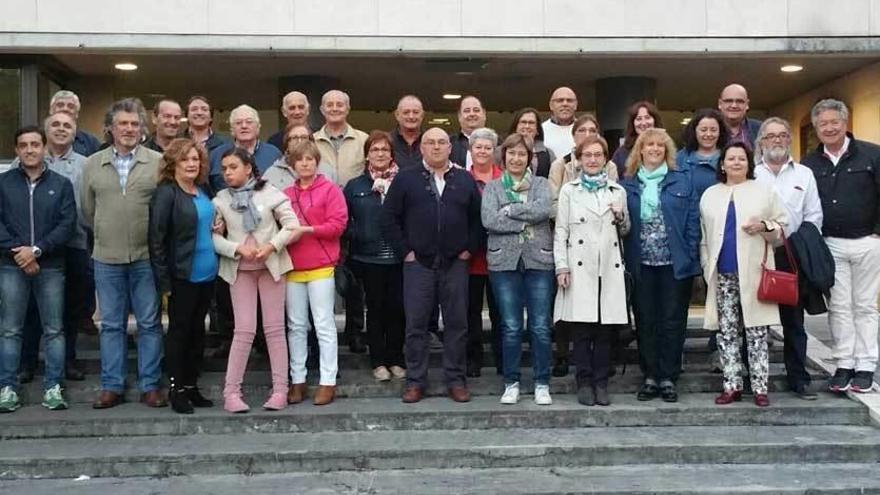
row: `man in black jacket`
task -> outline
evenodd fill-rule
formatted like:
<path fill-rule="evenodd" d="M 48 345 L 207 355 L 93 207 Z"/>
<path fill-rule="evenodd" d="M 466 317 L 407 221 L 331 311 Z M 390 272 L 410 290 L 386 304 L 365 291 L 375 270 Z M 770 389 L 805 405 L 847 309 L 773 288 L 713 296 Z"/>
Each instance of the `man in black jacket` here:
<path fill-rule="evenodd" d="M 804 158 L 803 163 L 811 169 L 815 175 L 824 216 L 822 232 L 835 263 L 835 275 L 829 303 L 829 325 L 834 343 L 832 353 L 837 369 L 828 386 L 833 392 L 870 392 L 873 388 L 873 375 L 878 362 L 878 322 L 877 299 L 880 292 L 880 147 L 864 141 L 857 140 L 847 131 L 849 112 L 845 104 L 837 100 L 827 99 L 819 102 L 812 108 L 811 119 L 821 144 L 818 149 Z"/>
<path fill-rule="evenodd" d="M 20 360 L 22 331 L 29 299 L 33 293 L 38 305 L 46 350 L 43 406 L 53 410 L 68 408 L 60 387 L 65 364 L 65 341 L 63 331 L 65 245 L 73 234 L 77 217 L 72 183 L 66 178 L 50 170 L 45 162 L 46 134 L 38 126 L 20 128 L 15 135 L 15 148 L 17 159 L 10 170 L 0 176 L 0 302 L 0 412 L 12 412 L 19 407 L 17 374 Z"/>
<path fill-rule="evenodd" d="M 456 164 L 470 171 L 472 161 L 470 158 L 470 148 L 469 139 L 472 132 L 479 128 L 485 127 L 486 121 L 486 113 L 480 100 L 474 96 L 465 96 L 461 101 L 458 116 L 460 127 L 460 131 L 452 137 L 451 135 L 452 147 L 451 161 Z"/>
<path fill-rule="evenodd" d="M 404 402 L 419 402 L 426 388 L 429 356 L 428 324 L 436 301 L 440 301 L 444 323 L 444 357 L 445 379 L 450 398 L 458 402 L 467 402 L 470 396 L 465 384 L 465 356 L 467 336 L 466 316 L 468 285 L 468 260 L 478 247 L 482 227 L 480 217 L 480 197 L 476 184 L 469 173 L 462 168 L 453 166 L 449 160 L 451 148 L 449 136 L 441 128 L 431 128 L 423 134 L 420 146 L 423 159 L 422 166 L 401 171 L 392 183 L 384 204 L 385 215 L 384 234 L 396 253 L 404 259 L 404 305 L 406 309 L 406 344 L 407 383 L 403 398 Z"/>

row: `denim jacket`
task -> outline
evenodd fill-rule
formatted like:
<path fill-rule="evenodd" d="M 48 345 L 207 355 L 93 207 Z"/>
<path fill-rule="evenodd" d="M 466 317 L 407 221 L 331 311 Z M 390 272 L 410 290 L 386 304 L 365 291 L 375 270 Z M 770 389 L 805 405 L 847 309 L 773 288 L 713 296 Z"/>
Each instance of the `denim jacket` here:
<path fill-rule="evenodd" d="M 699 202 L 689 173 L 678 170 L 670 170 L 660 185 L 660 207 L 664 218 L 672 259 L 674 277 L 679 281 L 701 273 L 699 254 L 700 231 Z M 640 211 L 641 197 L 641 185 L 637 177 L 626 177 L 621 183 L 627 194 L 627 202 L 631 226 L 629 234 L 624 241 L 626 266 L 634 276 L 638 276 L 641 263 L 641 243 L 640 239 L 641 223 Z"/>

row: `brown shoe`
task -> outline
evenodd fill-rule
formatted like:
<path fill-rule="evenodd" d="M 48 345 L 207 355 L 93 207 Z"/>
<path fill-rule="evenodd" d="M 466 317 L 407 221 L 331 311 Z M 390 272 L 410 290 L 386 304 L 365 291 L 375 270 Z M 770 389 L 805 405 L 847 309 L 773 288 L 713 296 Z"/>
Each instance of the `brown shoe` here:
<path fill-rule="evenodd" d="M 416 403 L 421 400 L 423 395 L 423 391 L 420 387 L 416 386 L 408 386 L 405 390 L 402 396 L 402 402 L 407 403 Z"/>
<path fill-rule="evenodd" d="M 307 387 L 305 383 L 291 384 L 288 391 L 287 400 L 288 404 L 295 404 L 303 402 L 306 396 L 307 391 Z"/>
<path fill-rule="evenodd" d="M 317 406 L 326 405 L 330 403 L 334 400 L 335 396 L 335 386 L 331 386 L 319 385 L 317 391 L 313 400 L 313 404 Z"/>
<path fill-rule="evenodd" d="M 448 395 L 453 401 L 458 402 L 470 402 L 470 394 L 467 388 L 463 386 L 453 386 L 448 389 Z"/>
<path fill-rule="evenodd" d="M 141 402 L 150 407 L 159 408 L 168 406 L 168 403 L 164 395 L 161 391 L 157 389 L 144 393 L 141 397 Z"/>
<path fill-rule="evenodd" d="M 92 406 L 95 409 L 102 409 L 111 408 L 121 404 L 123 401 L 123 395 L 112 391 L 102 390 L 99 396 Z"/>

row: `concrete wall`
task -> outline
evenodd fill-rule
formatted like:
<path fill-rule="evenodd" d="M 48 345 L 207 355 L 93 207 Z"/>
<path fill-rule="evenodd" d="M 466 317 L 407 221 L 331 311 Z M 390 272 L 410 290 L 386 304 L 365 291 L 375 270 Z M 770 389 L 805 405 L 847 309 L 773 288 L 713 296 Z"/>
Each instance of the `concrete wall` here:
<path fill-rule="evenodd" d="M 158 49 L 342 51 L 398 50 L 403 51 L 557 52 L 586 51 L 624 52 L 779 51 L 866 51 L 880 47 L 880 11 L 880 0 L 842 0 L 834 3 L 834 14 L 828 14 L 829 0 L 506 0 L 502 2 L 459 0 L 155 0 L 149 2 L 121 0 L 0 0 L 0 46 L 8 50 L 56 47 L 74 49 L 136 47 Z M 154 14 L 165 12 L 169 15 L 143 15 L 146 10 Z M 438 42 L 436 36 L 453 38 Z"/>
<path fill-rule="evenodd" d="M 880 63 L 864 68 L 821 86 L 784 103 L 772 108 L 769 114 L 785 118 L 796 128 L 809 121 L 810 112 L 814 103 L 822 98 L 831 97 L 844 101 L 851 110 L 851 122 L 850 129 L 857 138 L 880 144 Z M 801 148 L 801 136 L 795 131 L 792 147 L 797 156 Z"/>

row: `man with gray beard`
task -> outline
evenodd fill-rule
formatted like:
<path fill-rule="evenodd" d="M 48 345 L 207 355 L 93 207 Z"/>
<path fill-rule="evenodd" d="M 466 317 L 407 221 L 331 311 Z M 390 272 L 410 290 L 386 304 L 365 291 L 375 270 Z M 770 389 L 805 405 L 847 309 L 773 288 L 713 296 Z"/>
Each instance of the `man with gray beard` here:
<path fill-rule="evenodd" d="M 790 238 L 806 222 L 813 224 L 821 233 L 823 213 L 815 177 L 810 169 L 794 161 L 791 156 L 791 126 L 786 120 L 776 117 L 771 117 L 764 121 L 760 127 L 756 141 L 756 159 L 758 163 L 755 169 L 756 180 L 774 188 L 788 210 L 789 220 L 785 235 Z M 796 307 L 783 305 L 779 307 L 784 336 L 784 358 L 789 386 L 798 397 L 807 400 L 814 400 L 818 396 L 810 388 L 810 376 L 805 369 L 807 337 L 804 327 L 804 308 L 802 303 Z M 776 269 L 786 271 L 793 271 L 783 247 L 778 247 L 775 253 Z"/>

